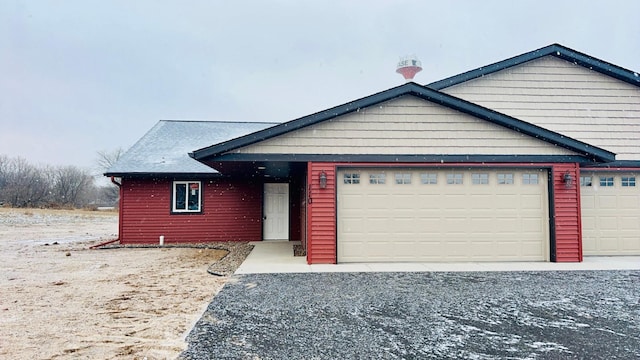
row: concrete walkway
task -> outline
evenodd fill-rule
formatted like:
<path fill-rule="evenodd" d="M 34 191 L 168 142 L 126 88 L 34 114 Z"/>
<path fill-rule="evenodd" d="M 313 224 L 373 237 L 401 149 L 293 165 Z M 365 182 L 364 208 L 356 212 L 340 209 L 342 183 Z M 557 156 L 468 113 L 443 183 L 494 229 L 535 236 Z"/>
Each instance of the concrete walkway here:
<path fill-rule="evenodd" d="M 596 270 L 640 270 L 640 256 L 619 257 L 585 257 L 583 262 L 579 263 L 522 262 L 440 263 L 378 263 L 326 264 L 308 265 L 304 256 L 300 257 L 293 256 L 293 245 L 301 242 L 285 241 L 263 241 L 250 243 L 255 246 L 248 257 L 234 273 L 239 274 L 278 273 L 331 272 L 449 272 L 456 271 L 460 272 L 475 271 L 521 271 Z"/>

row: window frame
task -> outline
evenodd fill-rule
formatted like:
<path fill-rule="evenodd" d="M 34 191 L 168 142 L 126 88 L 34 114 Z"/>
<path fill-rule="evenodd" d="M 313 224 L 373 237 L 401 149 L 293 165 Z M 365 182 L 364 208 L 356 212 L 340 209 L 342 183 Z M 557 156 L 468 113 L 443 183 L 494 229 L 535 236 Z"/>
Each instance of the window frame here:
<path fill-rule="evenodd" d="M 489 174 L 487 173 L 472 173 L 471 175 L 472 185 L 488 185 L 489 183 Z"/>
<path fill-rule="evenodd" d="M 593 176 L 591 175 L 586 175 L 582 176 L 582 174 L 579 179 L 579 183 L 580 187 L 592 187 L 593 185 Z"/>
<path fill-rule="evenodd" d="M 438 183 L 438 173 L 434 172 L 426 172 L 420 174 L 420 180 L 421 184 L 426 185 L 437 185 Z"/>
<path fill-rule="evenodd" d="M 343 173 L 343 183 L 346 184 L 352 185 L 356 184 L 360 184 L 361 178 L 360 173 Z"/>
<path fill-rule="evenodd" d="M 599 186 L 602 187 L 614 187 L 615 185 L 615 176 L 601 176 L 603 177 L 599 177 Z"/>
<path fill-rule="evenodd" d="M 395 173 L 394 176 L 394 180 L 396 185 L 408 185 L 412 183 L 412 175 L 409 171 L 405 173 Z"/>
<path fill-rule="evenodd" d="M 203 212 L 202 181 L 196 180 L 173 180 L 171 187 L 171 214 L 197 214 Z M 198 184 L 198 190 L 197 199 L 198 209 L 189 209 L 189 189 L 191 188 L 191 184 Z M 177 209 L 177 185 L 185 185 L 185 209 Z"/>
<path fill-rule="evenodd" d="M 522 176 L 522 184 L 525 185 L 539 185 L 540 183 L 540 177 L 538 173 L 523 173 Z M 535 182 L 532 182 L 533 179 L 535 179 Z"/>
<path fill-rule="evenodd" d="M 498 173 L 497 176 L 497 184 L 500 185 L 513 185 L 515 180 L 515 178 L 514 173 Z"/>
<path fill-rule="evenodd" d="M 621 187 L 636 187 L 636 176 L 632 176 L 631 175 L 627 176 L 621 176 Z"/>
<path fill-rule="evenodd" d="M 383 171 L 382 173 L 370 173 L 369 176 L 369 184 L 374 185 L 382 185 L 386 184 L 386 175 Z"/>
<path fill-rule="evenodd" d="M 449 185 L 463 185 L 464 183 L 464 173 L 447 173 L 446 176 L 446 184 Z"/>

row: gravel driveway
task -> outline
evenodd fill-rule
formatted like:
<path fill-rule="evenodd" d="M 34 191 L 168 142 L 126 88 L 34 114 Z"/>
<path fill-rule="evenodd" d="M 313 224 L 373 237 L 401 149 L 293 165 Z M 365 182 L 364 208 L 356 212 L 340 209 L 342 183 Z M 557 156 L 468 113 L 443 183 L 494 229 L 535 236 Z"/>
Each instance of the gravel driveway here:
<path fill-rule="evenodd" d="M 640 358 L 640 271 L 583 271 L 575 272 L 384 273 L 316 273 L 236 275 L 215 298 L 188 337 L 189 346 L 181 355 L 181 359 L 445 359 L 623 359 Z"/>

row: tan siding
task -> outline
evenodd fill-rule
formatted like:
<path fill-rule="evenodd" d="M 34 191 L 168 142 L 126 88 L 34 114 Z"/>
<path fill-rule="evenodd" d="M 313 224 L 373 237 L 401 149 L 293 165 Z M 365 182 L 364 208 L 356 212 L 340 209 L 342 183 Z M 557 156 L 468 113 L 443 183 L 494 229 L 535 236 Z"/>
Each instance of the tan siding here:
<path fill-rule="evenodd" d="M 542 141 L 450 109 L 412 96 L 406 96 L 364 109 L 271 139 L 233 151 L 239 153 L 334 154 L 520 154 L 526 155 L 537 154 L 547 155 L 552 154 L 565 155 L 573 153 L 568 150 L 552 146 Z"/>
<path fill-rule="evenodd" d="M 554 57 L 548 56 L 524 64 L 460 84 L 443 90 L 447 93 L 468 100 L 576 139 L 604 148 L 617 154 L 617 160 L 640 160 L 640 88 L 609 77 L 583 67 Z"/>

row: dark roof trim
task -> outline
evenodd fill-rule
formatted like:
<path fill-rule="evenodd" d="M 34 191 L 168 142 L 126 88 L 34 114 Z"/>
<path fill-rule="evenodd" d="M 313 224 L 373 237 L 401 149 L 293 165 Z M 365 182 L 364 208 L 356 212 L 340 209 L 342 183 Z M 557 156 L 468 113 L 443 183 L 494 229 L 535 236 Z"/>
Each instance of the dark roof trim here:
<path fill-rule="evenodd" d="M 343 105 L 281 124 L 270 128 L 195 151 L 189 155 L 195 159 L 203 161 L 238 148 L 249 145 L 349 113 L 406 95 L 412 95 L 450 108 L 516 131 L 542 140 L 578 153 L 596 161 L 606 162 L 615 160 L 615 154 L 608 151 L 526 122 L 447 94 L 411 82 Z"/>
<path fill-rule="evenodd" d="M 363 155 L 349 154 L 341 155 L 309 154 L 241 154 L 229 153 L 216 157 L 215 162 L 237 161 L 242 162 L 322 162 L 383 163 L 438 163 L 442 164 L 463 163 L 501 163 L 569 163 L 594 164 L 591 160 L 585 157 L 576 155 L 463 155 L 440 155 L 436 154 L 414 155 L 380 155 L 371 154 Z"/>
<path fill-rule="evenodd" d="M 553 44 L 518 56 L 485 66 L 451 77 L 428 84 L 427 87 L 437 90 L 441 90 L 461 83 L 512 67 L 520 65 L 524 63 L 550 55 L 565 60 L 636 86 L 640 86 L 640 75 L 637 73 L 566 47 L 559 44 Z"/>
<path fill-rule="evenodd" d="M 109 177 L 137 178 L 190 178 L 188 179 L 197 178 L 215 178 L 223 176 L 219 173 L 161 173 L 139 172 L 130 172 L 124 173 L 115 172 L 111 173 L 105 173 L 102 175 Z"/>
<path fill-rule="evenodd" d="M 623 168 L 621 169 L 630 168 L 638 168 L 640 171 L 640 160 L 618 160 L 620 161 L 615 161 L 607 163 L 600 164 L 596 164 L 584 165 L 585 167 L 592 168 L 610 169 L 613 170 Z"/>

